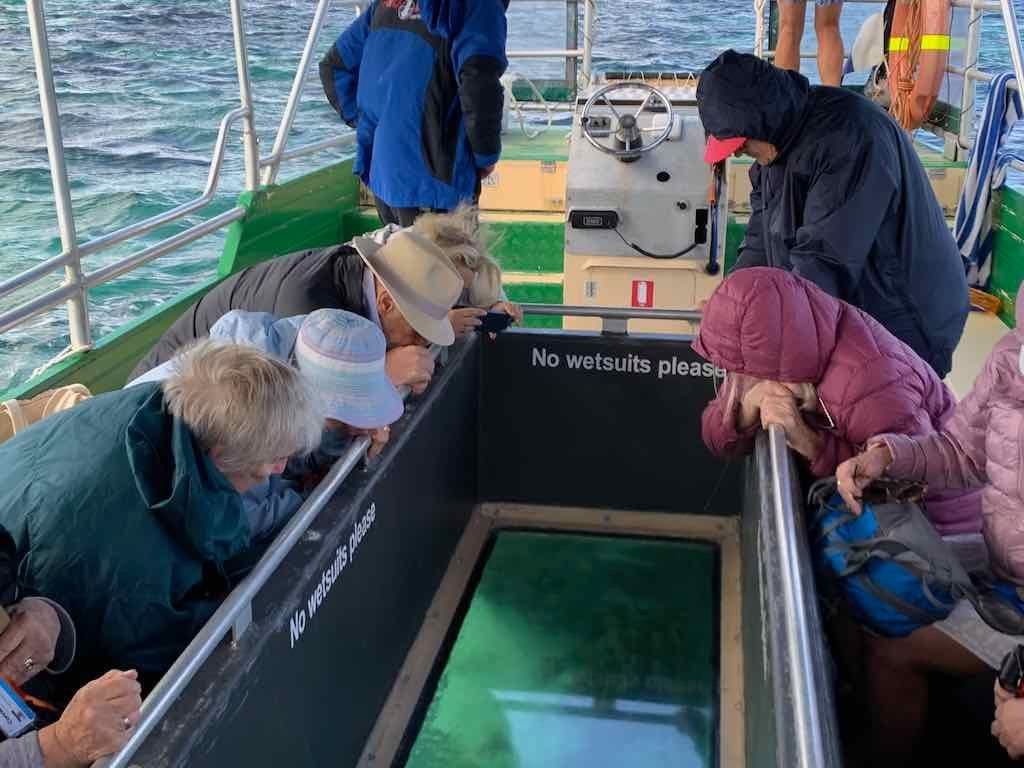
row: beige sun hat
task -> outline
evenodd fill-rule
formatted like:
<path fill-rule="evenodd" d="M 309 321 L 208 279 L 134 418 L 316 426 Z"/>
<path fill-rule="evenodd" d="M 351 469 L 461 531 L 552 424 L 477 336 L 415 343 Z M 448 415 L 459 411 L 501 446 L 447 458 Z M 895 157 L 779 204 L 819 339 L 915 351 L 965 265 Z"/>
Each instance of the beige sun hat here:
<path fill-rule="evenodd" d="M 416 332 L 432 343 L 444 346 L 452 345 L 456 336 L 447 314 L 458 300 L 465 286 L 461 276 L 451 261 L 438 246 L 415 231 L 404 230 L 394 233 L 383 246 L 368 238 L 361 237 L 353 239 L 353 245 L 366 264 L 393 297 L 400 312 Z"/>

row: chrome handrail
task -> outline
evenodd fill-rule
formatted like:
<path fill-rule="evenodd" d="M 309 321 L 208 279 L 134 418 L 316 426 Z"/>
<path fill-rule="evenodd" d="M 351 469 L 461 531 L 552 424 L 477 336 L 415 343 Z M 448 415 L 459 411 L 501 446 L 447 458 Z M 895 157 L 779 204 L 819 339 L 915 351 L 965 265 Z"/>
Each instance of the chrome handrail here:
<path fill-rule="evenodd" d="M 525 303 L 519 306 L 525 314 L 541 316 L 584 317 L 621 320 L 664 320 L 700 322 L 702 312 L 693 310 L 650 309 L 592 306 Z"/>
<path fill-rule="evenodd" d="M 756 449 L 761 494 L 770 489 L 770 498 L 762 498 L 760 525 L 771 529 L 766 534 L 775 546 L 768 553 L 771 576 L 764 588 L 768 591 L 769 611 L 764 620 L 772 625 L 765 628 L 776 647 L 769 657 L 775 705 L 777 764 L 789 768 L 838 768 L 841 764 L 837 739 L 838 734 L 820 632 L 815 636 L 812 626 L 819 621 L 806 537 L 796 493 L 797 489 L 785 433 L 781 427 L 774 425 L 758 436 Z"/>

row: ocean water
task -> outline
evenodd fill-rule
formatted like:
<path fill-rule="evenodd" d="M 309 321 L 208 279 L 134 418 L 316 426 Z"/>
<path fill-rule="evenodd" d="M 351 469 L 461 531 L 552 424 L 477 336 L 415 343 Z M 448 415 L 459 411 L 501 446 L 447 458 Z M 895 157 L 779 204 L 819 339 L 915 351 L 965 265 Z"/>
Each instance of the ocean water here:
<path fill-rule="evenodd" d="M 220 117 L 239 103 L 228 3 L 201 0 L 64 0 L 47 4 L 48 26 L 79 242 L 177 206 L 201 194 Z M 60 252 L 24 3 L 13 0 L 0 2 L 0 281 Z M 752 49 L 755 18 L 750 0 L 600 0 L 594 59 L 598 68 L 699 69 L 725 48 Z M 249 0 L 246 21 L 257 128 L 263 153 L 269 152 L 314 9 L 312 0 Z M 96 339 L 214 272 L 223 236 L 211 236 L 90 292 L 90 323 Z M 61 307 L 0 336 L 0 390 L 18 383 L 68 344 L 65 310 Z M 232 132 L 217 197 L 206 211 L 84 261 L 86 273 L 232 207 L 243 182 L 240 131 Z M 562 47 L 565 41 L 565 6 L 512 1 L 510 13 L 511 49 Z M 343 130 L 320 90 L 314 60 L 289 146 L 318 140 Z M 983 69 L 1000 72 L 1010 67 L 1002 26 L 995 17 L 986 19 Z M 316 60 L 352 19 L 352 9 L 336 8 L 322 36 Z M 278 180 L 286 180 L 342 156 L 335 151 L 285 165 Z M 511 71 L 534 76 L 558 76 L 564 64 L 517 59 Z M 849 3 L 844 11 L 844 32 L 851 42 L 861 22 L 875 7 Z M 60 273 L 0 301 L 4 310 L 59 284 Z M 811 24 L 805 48 L 814 46 Z M 1024 147 L 1023 128 L 1013 142 Z M 813 79 L 813 63 L 805 70 Z"/>

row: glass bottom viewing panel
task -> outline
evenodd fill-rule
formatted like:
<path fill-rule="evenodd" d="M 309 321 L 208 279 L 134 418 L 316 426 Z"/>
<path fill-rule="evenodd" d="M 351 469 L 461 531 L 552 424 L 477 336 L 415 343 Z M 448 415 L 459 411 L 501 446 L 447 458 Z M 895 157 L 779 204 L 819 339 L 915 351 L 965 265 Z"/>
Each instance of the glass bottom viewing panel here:
<path fill-rule="evenodd" d="M 589 536 L 558 533 L 500 532 L 497 537 L 405 764 L 413 768 L 447 768 L 652 767 L 701 768 L 717 764 L 719 652 L 718 552 L 715 545 L 689 541 Z"/>

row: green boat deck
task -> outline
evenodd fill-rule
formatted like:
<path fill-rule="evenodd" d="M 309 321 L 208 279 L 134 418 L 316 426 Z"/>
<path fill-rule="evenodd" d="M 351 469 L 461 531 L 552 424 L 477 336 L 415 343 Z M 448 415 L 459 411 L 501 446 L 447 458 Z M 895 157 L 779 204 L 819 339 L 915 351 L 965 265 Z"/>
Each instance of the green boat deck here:
<path fill-rule="evenodd" d="M 512 531 L 498 534 L 406 764 L 413 768 L 467 768 L 485 764 L 493 768 L 671 766 L 700 768 L 716 764 L 718 725 L 718 557 L 715 545 L 700 542 Z"/>

